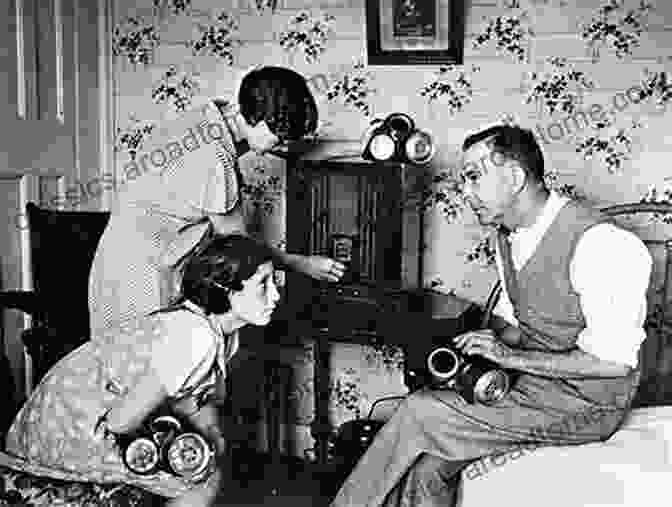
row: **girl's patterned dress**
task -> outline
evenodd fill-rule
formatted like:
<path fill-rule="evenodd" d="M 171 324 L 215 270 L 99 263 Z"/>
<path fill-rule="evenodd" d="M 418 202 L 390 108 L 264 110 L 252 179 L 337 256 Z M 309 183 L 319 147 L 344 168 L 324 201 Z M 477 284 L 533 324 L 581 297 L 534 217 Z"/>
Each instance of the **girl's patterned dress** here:
<path fill-rule="evenodd" d="M 48 372 L 19 412 L 7 435 L 6 450 L 14 460 L 6 466 L 36 475 L 72 481 L 130 484 L 165 497 L 178 497 L 193 486 L 165 472 L 147 476 L 136 475 L 125 467 L 115 442 L 94 431 L 98 419 L 130 392 L 144 373 L 153 366 L 161 378 L 161 372 L 175 372 L 173 366 L 159 364 L 171 356 L 171 350 L 181 355 L 193 345 L 185 346 L 191 339 L 201 344 L 192 346 L 196 353 L 189 360 L 194 366 L 187 371 L 180 372 L 177 390 L 168 389 L 172 400 L 190 396 L 204 397 L 213 391 L 228 362 L 238 348 L 237 334 L 225 337 L 216 325 L 194 305 L 188 302 L 181 309 L 130 321 L 119 329 L 106 331 L 66 356 Z"/>

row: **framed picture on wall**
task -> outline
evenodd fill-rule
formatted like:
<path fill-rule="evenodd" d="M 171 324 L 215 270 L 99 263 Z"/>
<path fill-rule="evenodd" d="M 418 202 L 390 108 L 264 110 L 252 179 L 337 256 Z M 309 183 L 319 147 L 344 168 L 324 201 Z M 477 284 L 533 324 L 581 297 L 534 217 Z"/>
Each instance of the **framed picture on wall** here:
<path fill-rule="evenodd" d="M 464 43 L 464 0 L 366 0 L 367 57 L 369 65 L 411 65 L 462 64 Z"/>

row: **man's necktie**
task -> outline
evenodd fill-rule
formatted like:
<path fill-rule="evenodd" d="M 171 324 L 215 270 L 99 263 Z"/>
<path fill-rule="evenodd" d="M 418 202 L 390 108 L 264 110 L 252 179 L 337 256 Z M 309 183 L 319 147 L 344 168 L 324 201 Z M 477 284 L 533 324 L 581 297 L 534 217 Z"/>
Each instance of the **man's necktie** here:
<path fill-rule="evenodd" d="M 518 320 L 519 296 L 519 291 L 516 272 L 513 263 L 509 238 L 510 234 L 510 230 L 504 226 L 500 226 L 497 231 L 497 239 L 499 251 L 502 259 L 504 279 L 506 290 L 514 309 L 514 315 Z"/>

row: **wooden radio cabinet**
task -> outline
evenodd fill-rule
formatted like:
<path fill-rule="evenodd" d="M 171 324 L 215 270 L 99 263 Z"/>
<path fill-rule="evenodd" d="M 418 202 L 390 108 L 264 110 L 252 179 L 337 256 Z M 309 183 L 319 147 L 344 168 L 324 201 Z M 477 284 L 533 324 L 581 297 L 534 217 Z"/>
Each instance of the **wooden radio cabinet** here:
<path fill-rule="evenodd" d="M 349 267 L 340 283 L 319 282 L 299 273 L 288 272 L 281 314 L 285 320 L 287 336 L 291 339 L 312 340 L 315 345 L 315 418 L 311 430 L 317 443 L 315 449 L 319 462 L 324 463 L 327 455 L 327 441 L 331 431 L 328 414 L 330 344 L 337 341 L 363 344 L 384 340 L 381 324 L 392 308 L 391 300 L 406 289 L 414 290 L 421 285 L 422 269 L 422 208 L 408 199 L 409 188 L 422 188 L 424 170 L 420 167 L 399 163 L 373 163 L 360 158 L 316 159 L 304 157 L 287 160 L 286 201 L 286 230 L 287 250 L 306 255 L 323 255 L 339 259 Z"/>
<path fill-rule="evenodd" d="M 309 255 L 325 255 L 344 261 L 349 268 L 340 284 L 316 284 L 300 275 L 288 274 L 287 296 L 292 306 L 309 303 L 315 294 L 322 294 L 333 289 L 354 299 L 372 293 L 372 289 L 395 289 L 420 285 L 422 269 L 422 217 L 418 204 L 409 204 L 409 188 L 422 180 L 422 168 L 400 163 L 374 163 L 358 158 L 323 159 L 317 160 L 303 158 L 288 162 L 287 173 L 287 214 L 286 237 L 288 250 Z"/>
<path fill-rule="evenodd" d="M 329 438 L 332 432 L 329 420 L 330 382 L 330 345 L 334 342 L 369 344 L 376 342 L 401 346 L 405 353 L 405 378 L 408 387 L 412 389 L 412 368 L 423 362 L 423 351 L 433 346 L 436 335 L 453 335 L 466 326 L 468 303 L 452 296 L 422 288 L 423 261 L 423 209 L 418 198 L 423 194 L 426 171 L 421 167 L 395 162 L 369 162 L 360 158 L 314 159 L 303 157 L 287 160 L 286 233 L 288 251 L 310 255 L 325 255 L 347 261 L 349 269 L 340 283 L 319 282 L 299 273 L 288 272 L 284 298 L 278 313 L 276 338 L 314 342 L 314 371 L 315 415 L 311 428 L 318 464 L 327 464 Z"/>

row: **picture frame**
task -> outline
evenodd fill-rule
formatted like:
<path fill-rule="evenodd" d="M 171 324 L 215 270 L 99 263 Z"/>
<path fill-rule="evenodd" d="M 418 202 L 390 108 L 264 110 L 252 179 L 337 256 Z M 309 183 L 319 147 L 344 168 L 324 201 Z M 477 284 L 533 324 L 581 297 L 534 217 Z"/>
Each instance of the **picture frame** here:
<path fill-rule="evenodd" d="M 368 65 L 413 65 L 462 64 L 464 48 L 464 0 L 366 0 L 366 25 Z"/>

